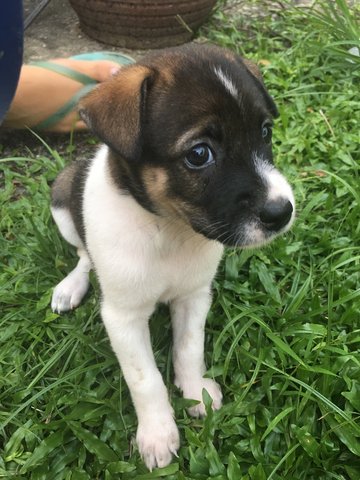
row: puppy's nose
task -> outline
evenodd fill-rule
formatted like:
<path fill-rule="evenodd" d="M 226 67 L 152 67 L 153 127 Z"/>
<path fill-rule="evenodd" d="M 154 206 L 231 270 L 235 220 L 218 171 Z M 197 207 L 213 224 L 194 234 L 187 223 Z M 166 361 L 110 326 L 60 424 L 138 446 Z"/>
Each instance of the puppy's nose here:
<path fill-rule="evenodd" d="M 291 218 L 293 211 L 293 207 L 290 201 L 286 199 L 282 198 L 281 199 L 269 201 L 265 205 L 259 216 L 261 221 L 268 230 L 274 231 L 278 231 L 287 225 Z"/>

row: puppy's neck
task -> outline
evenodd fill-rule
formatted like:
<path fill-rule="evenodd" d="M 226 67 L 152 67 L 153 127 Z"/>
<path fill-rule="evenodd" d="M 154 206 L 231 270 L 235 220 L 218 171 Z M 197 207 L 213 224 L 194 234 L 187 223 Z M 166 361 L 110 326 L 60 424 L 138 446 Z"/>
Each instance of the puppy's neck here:
<path fill-rule="evenodd" d="M 111 179 L 119 190 L 126 192 L 130 195 L 146 210 L 154 214 L 156 213 L 154 206 L 145 189 L 143 188 L 139 169 L 136 164 L 136 159 L 132 168 L 130 168 L 129 163 L 116 152 L 109 148 L 107 155 L 109 172 Z"/>
<path fill-rule="evenodd" d="M 174 209 L 170 210 L 162 210 L 156 209 L 143 183 L 143 177 L 140 172 L 136 167 L 130 168 L 127 161 L 107 147 L 102 147 L 106 150 L 108 178 L 114 187 L 119 193 L 128 197 L 129 207 L 128 211 L 132 211 L 133 215 L 133 219 L 131 227 L 137 230 L 146 237 L 148 242 L 153 242 L 156 249 L 162 251 L 165 255 L 176 249 L 201 247 L 215 242 L 208 239 L 201 234 L 194 231 L 186 219 L 180 213 Z"/>

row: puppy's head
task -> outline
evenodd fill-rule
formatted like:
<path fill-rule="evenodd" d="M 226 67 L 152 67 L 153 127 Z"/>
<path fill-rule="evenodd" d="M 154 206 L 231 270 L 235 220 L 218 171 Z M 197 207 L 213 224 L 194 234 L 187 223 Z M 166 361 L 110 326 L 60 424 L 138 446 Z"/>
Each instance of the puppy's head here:
<path fill-rule="evenodd" d="M 255 66 L 230 52 L 219 48 L 199 45 L 170 49 L 148 57 L 137 64 L 123 68 L 114 78 L 98 87 L 80 103 L 80 114 L 89 126 L 110 148 L 110 165 L 112 178 L 121 188 L 129 191 L 143 207 L 159 215 L 175 217 L 189 224 L 195 231 L 225 244 L 245 247 L 263 244 L 290 227 L 294 217 L 294 200 L 291 188 L 285 179 L 273 165 L 271 144 L 272 122 L 277 115 L 276 106 L 264 87 L 260 74 Z"/>

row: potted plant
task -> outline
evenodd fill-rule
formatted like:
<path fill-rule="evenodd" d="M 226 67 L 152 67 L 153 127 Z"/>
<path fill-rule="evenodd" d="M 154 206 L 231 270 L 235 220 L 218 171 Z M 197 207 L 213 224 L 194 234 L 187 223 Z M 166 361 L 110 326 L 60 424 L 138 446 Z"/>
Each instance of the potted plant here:
<path fill-rule="evenodd" d="M 100 0 L 69 0 L 72 6 L 78 15 L 81 29 L 92 38 L 105 43 L 126 48 L 138 48 L 142 49 L 153 48 L 160 48 L 183 43 L 190 40 L 196 31 L 208 17 L 217 0 Z"/>

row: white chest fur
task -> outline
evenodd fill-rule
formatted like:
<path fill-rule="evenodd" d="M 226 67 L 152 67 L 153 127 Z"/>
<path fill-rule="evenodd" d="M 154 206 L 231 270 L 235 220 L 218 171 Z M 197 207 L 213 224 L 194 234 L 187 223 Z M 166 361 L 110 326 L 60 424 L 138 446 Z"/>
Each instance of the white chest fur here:
<path fill-rule="evenodd" d="M 207 240 L 182 223 L 156 216 L 142 208 L 128 193 L 120 191 L 109 175 L 107 160 L 107 147 L 102 147 L 91 166 L 85 187 L 83 209 L 88 250 L 99 278 L 102 290 L 104 295 L 116 296 L 119 303 L 121 298 L 127 304 L 142 301 L 145 305 L 159 301 L 166 302 L 185 295 L 210 284 L 222 254 L 223 248 L 219 243 Z"/>

